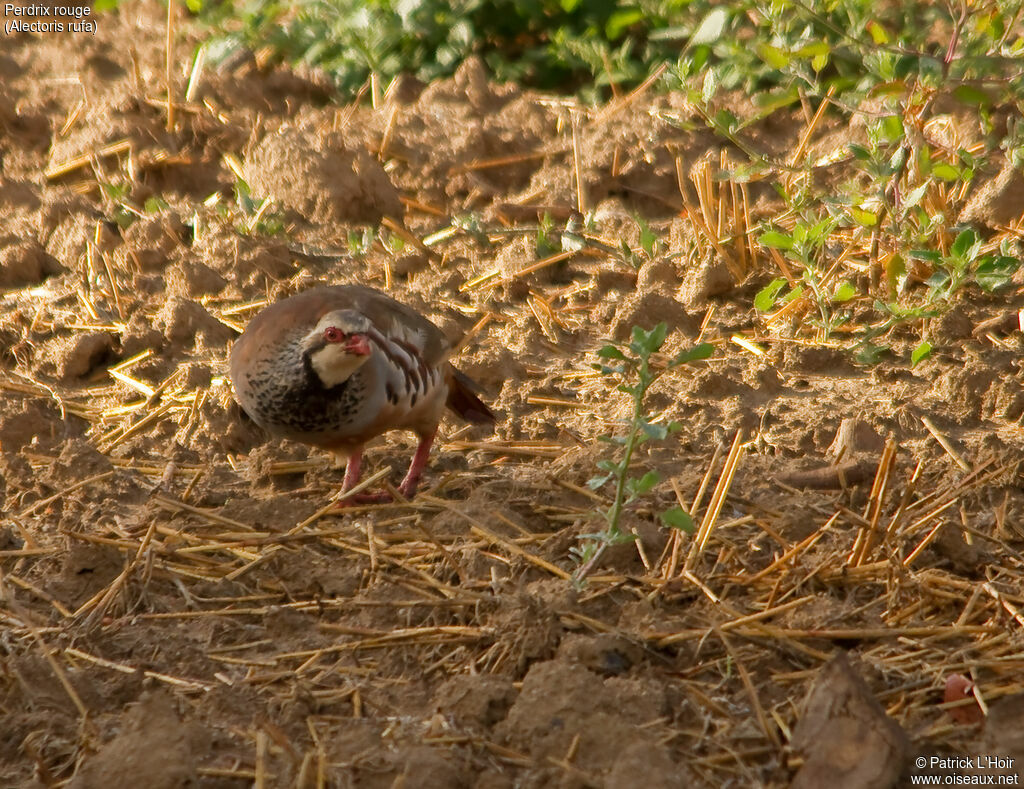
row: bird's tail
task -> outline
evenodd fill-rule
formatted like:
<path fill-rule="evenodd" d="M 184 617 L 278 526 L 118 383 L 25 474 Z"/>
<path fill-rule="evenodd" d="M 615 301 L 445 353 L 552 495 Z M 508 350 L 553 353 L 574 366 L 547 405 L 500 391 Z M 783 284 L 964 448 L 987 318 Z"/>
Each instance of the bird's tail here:
<path fill-rule="evenodd" d="M 478 424 L 493 424 L 497 419 L 489 407 L 475 394 L 480 389 L 474 381 L 453 366 L 450 369 L 447 404 L 448 408 L 467 421 Z"/>

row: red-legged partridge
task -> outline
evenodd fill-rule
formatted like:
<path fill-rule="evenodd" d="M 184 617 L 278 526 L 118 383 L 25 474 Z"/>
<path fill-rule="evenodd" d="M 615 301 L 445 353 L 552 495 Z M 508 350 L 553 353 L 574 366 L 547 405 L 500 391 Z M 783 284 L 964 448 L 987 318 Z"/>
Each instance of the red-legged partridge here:
<path fill-rule="evenodd" d="M 270 305 L 254 317 L 230 351 L 230 375 L 238 402 L 253 420 L 271 434 L 326 449 L 348 460 L 342 490 L 350 490 L 359 480 L 363 444 L 376 436 L 398 428 L 413 431 L 420 441 L 399 491 L 406 497 L 413 497 L 445 407 L 473 423 L 493 423 L 494 413 L 473 393 L 474 383 L 448 362 L 450 347 L 439 328 L 411 308 L 372 288 L 354 285 L 316 287 Z"/>

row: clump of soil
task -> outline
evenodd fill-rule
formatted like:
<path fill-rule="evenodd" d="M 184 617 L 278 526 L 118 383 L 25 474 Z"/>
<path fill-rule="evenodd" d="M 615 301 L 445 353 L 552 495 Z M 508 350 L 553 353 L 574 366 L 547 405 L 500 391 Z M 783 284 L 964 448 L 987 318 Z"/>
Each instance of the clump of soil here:
<path fill-rule="evenodd" d="M 298 215 L 319 225 L 338 223 L 367 224 L 379 222 L 384 216 L 399 217 L 404 213 L 397 192 L 379 163 L 362 147 L 348 147 L 343 132 L 319 133 L 314 129 L 286 125 L 264 137 L 246 160 L 246 178 L 255 195 L 270 197 Z"/>

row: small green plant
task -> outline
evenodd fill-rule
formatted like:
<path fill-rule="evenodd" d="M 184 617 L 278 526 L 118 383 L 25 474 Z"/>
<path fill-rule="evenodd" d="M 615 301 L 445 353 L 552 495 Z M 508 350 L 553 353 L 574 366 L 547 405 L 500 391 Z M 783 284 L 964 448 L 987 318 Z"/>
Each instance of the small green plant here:
<path fill-rule="evenodd" d="M 119 226 L 124 231 L 139 218 L 140 212 L 128 203 L 128 194 L 131 187 L 127 184 L 115 184 L 100 182 L 100 187 L 104 197 L 111 201 L 113 207 L 108 218 Z"/>
<path fill-rule="evenodd" d="M 935 317 L 940 314 L 941 310 L 921 304 L 903 305 L 896 302 L 884 302 L 878 299 L 874 303 L 874 310 L 885 318 L 881 321 L 865 328 L 862 332 L 858 341 L 852 348 L 855 360 L 862 364 L 871 365 L 878 363 L 890 352 L 891 348 L 887 343 L 875 343 L 878 339 L 884 337 L 897 326 L 920 322 L 925 319 Z M 912 354 L 912 366 L 926 357 L 931 351 L 930 344 L 922 343 L 917 346 Z"/>
<path fill-rule="evenodd" d="M 538 258 L 544 258 L 549 256 L 560 250 L 557 236 L 553 219 L 549 212 L 545 211 L 541 217 L 537 230 L 535 245 L 535 253 Z"/>
<path fill-rule="evenodd" d="M 251 189 L 247 182 L 237 177 L 234 188 L 234 192 L 236 204 L 242 215 L 242 222 L 236 229 L 241 233 L 247 235 L 254 233 L 271 236 L 281 235 L 284 231 L 284 223 L 279 212 L 271 209 L 273 202 L 270 198 L 259 199 L 253 196 Z"/>
<path fill-rule="evenodd" d="M 366 256 L 372 248 L 376 235 L 373 229 L 369 227 L 364 227 L 361 232 L 354 230 L 349 230 L 347 234 L 347 246 L 350 255 L 355 258 L 362 258 Z"/>
<path fill-rule="evenodd" d="M 269 0 L 189 0 L 189 8 L 221 33 L 209 50 L 216 61 L 243 45 L 253 50 L 268 49 L 280 60 L 316 67 L 329 75 L 342 90 L 355 92 L 371 73 L 386 80 L 408 72 L 425 82 L 451 75 L 468 56 L 480 56 L 500 81 L 512 80 L 549 89 L 569 86 L 594 99 L 610 97 L 613 89 L 640 83 L 656 65 L 678 52 L 679 44 L 691 32 L 709 0 L 699 0 L 697 11 L 690 12 L 689 4 L 659 0 L 604 0 L 590 3 L 579 0 L 417 0 L 411 3 L 394 0 L 315 0 L 295 4 Z"/>
<path fill-rule="evenodd" d="M 752 4 L 741 2 L 710 9 L 666 75 L 668 86 L 684 91 L 706 127 L 746 155 L 748 161 L 729 165 L 723 176 L 739 184 L 753 176 L 772 180 L 787 209 L 758 237 L 761 244 L 797 265 L 756 294 L 755 307 L 764 313 L 787 301 L 804 298 L 816 312 L 808 321 L 822 339 L 849 338 L 860 361 L 876 361 L 888 349 L 882 336 L 900 324 L 916 322 L 946 308 L 952 297 L 969 284 L 990 292 L 1009 282 L 1020 264 L 1020 243 L 1004 238 L 993 254 L 974 232 L 962 231 L 950 245 L 950 228 L 981 172 L 993 170 L 992 156 L 999 150 L 1017 167 L 1024 159 L 1024 124 L 995 122 L 1002 108 L 1019 106 L 1024 93 L 1019 64 L 1024 45 L 1020 2 L 933 3 L 922 0 L 887 7 L 861 0 Z M 796 154 L 775 154 L 748 130 L 771 114 L 809 101 L 820 110 L 808 130 L 830 115 L 862 120 L 862 129 L 844 148 L 825 153 L 801 146 Z M 951 101 L 976 114 L 985 143 L 947 131 Z M 910 259 L 929 264 L 933 274 L 923 288 L 915 288 Z M 736 117 L 735 91 L 753 96 L 753 107 Z M 932 346 L 919 340 L 910 363 L 925 359 Z M 666 113 L 664 121 L 692 129 L 693 120 Z M 838 188 L 821 189 L 821 174 L 837 177 Z M 686 11 L 696 13 L 705 6 L 692 2 Z"/>
<path fill-rule="evenodd" d="M 630 342 L 624 344 L 607 344 L 596 353 L 602 361 L 593 366 L 603 374 L 621 379 L 617 389 L 632 399 L 632 412 L 623 434 L 604 436 L 600 439 L 615 449 L 616 458 L 599 460 L 597 466 L 602 473 L 587 482 L 594 491 L 612 482 L 614 489 L 611 505 L 598 511 L 605 527 L 599 532 L 580 535 L 581 545 L 571 549 L 580 563 L 574 578 L 581 582 L 609 546 L 635 539 L 635 535 L 625 533 L 620 525 L 625 507 L 650 491 L 661 481 L 658 473 L 651 469 L 635 477 L 632 468 L 634 456 L 640 446 L 649 440 L 663 440 L 681 428 L 678 422 L 660 423 L 647 410 L 647 395 L 650 388 L 662 375 L 687 363 L 709 357 L 714 347 L 706 343 L 684 350 L 667 360 L 661 369 L 652 368 L 652 357 L 661 350 L 667 335 L 667 324 L 661 323 L 649 331 L 633 326 Z M 661 513 L 660 518 L 666 526 L 690 532 L 694 529 L 691 516 L 677 505 Z"/>
<path fill-rule="evenodd" d="M 621 262 L 638 271 L 644 262 L 652 260 L 657 252 L 662 248 L 663 244 L 655 231 L 651 229 L 647 221 L 638 214 L 633 215 L 639 231 L 639 249 L 635 250 L 625 239 L 621 240 L 617 251 Z"/>
<path fill-rule="evenodd" d="M 385 247 L 392 256 L 398 256 L 402 254 L 406 247 L 406 240 L 394 233 L 389 233 L 384 242 Z"/>
<path fill-rule="evenodd" d="M 912 250 L 908 255 L 931 265 L 933 272 L 926 282 L 927 293 L 923 300 L 917 300 L 904 304 L 894 301 L 874 301 L 874 310 L 882 319 L 860 331 L 858 341 L 853 347 L 855 359 L 863 364 L 876 364 L 890 349 L 887 344 L 875 342 L 896 326 L 917 323 L 938 316 L 951 306 L 954 295 L 972 281 L 985 291 L 994 292 L 1012 284 L 1014 275 L 1021 266 L 1021 259 L 1010 254 L 1010 241 L 1004 241 L 997 253 L 982 254 L 984 243 L 973 229 L 965 229 L 958 234 L 946 255 L 934 250 Z M 906 272 L 902 260 L 897 256 L 898 265 L 892 266 L 890 288 L 895 292 L 903 289 Z M 923 340 L 911 351 L 910 361 L 912 366 L 929 357 L 933 349 L 930 342 Z M 778 281 L 776 280 L 760 292 L 755 300 L 770 292 Z"/>
<path fill-rule="evenodd" d="M 947 301 L 968 282 L 973 281 L 986 291 L 992 292 L 1008 285 L 1020 265 L 1020 259 L 1006 254 L 982 254 L 983 243 L 974 230 L 967 229 L 960 232 L 951 246 L 948 254 L 944 255 L 935 250 L 914 250 L 910 255 L 932 264 L 934 272 L 926 283 L 929 289 L 928 302 Z"/>
<path fill-rule="evenodd" d="M 169 209 L 169 205 L 167 201 L 157 196 L 152 196 L 147 199 L 144 204 L 143 209 L 146 214 L 157 214 Z"/>
<path fill-rule="evenodd" d="M 776 278 L 756 294 L 754 304 L 759 311 L 766 312 L 774 308 L 778 299 L 787 302 L 808 292 L 817 309 L 818 315 L 811 323 L 821 329 L 824 341 L 830 340 L 832 332 L 849 320 L 849 312 L 839 306 L 851 300 L 857 294 L 854 286 L 847 281 L 825 284 L 829 252 L 827 244 L 837 221 L 830 216 L 825 219 L 817 222 L 801 219 L 790 233 L 769 230 L 761 234 L 759 240 L 763 246 L 779 250 L 799 265 L 802 271 L 802 282 L 795 285 L 783 294 L 787 281 L 783 278 Z"/>

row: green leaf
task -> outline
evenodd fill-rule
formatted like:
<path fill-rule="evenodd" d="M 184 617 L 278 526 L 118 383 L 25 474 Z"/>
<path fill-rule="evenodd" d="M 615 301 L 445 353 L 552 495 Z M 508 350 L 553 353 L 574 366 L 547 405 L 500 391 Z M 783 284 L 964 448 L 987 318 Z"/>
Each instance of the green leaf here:
<path fill-rule="evenodd" d="M 835 303 L 843 303 L 853 298 L 857 292 L 855 286 L 851 283 L 847 281 L 843 281 L 837 288 L 831 300 Z"/>
<path fill-rule="evenodd" d="M 828 43 L 821 41 L 807 44 L 796 50 L 795 54 L 800 57 L 805 58 L 823 55 L 827 55 L 831 52 L 831 48 Z"/>
<path fill-rule="evenodd" d="M 623 239 L 620 242 L 620 253 L 623 261 L 630 265 L 634 270 L 639 270 L 641 264 L 641 260 L 633 251 L 627 241 Z"/>
<path fill-rule="evenodd" d="M 790 235 L 775 231 L 766 231 L 760 235 L 759 242 L 766 247 L 785 250 L 789 250 L 793 248 L 794 241 L 792 236 Z"/>
<path fill-rule="evenodd" d="M 980 246 L 980 242 L 975 231 L 968 229 L 959 233 L 950 250 L 953 256 L 962 259 L 973 259 L 977 254 L 970 254 L 976 246 Z"/>
<path fill-rule="evenodd" d="M 906 194 L 903 200 L 902 206 L 905 211 L 918 205 L 918 204 L 926 192 L 929 185 L 927 181 Z"/>
<path fill-rule="evenodd" d="M 663 344 L 667 334 L 667 324 L 663 322 L 648 331 L 646 331 L 637 325 L 632 328 L 632 341 L 631 346 L 639 356 L 647 356 L 659 350 Z"/>
<path fill-rule="evenodd" d="M 613 478 L 613 474 L 602 475 L 593 477 L 586 482 L 587 487 L 592 490 L 596 490 L 604 485 Z"/>
<path fill-rule="evenodd" d="M 727 134 L 733 134 L 737 129 L 739 125 L 739 120 L 735 114 L 726 109 L 721 109 L 715 114 L 714 119 L 715 128 L 721 132 Z"/>
<path fill-rule="evenodd" d="M 876 213 L 853 206 L 850 206 L 850 213 L 855 222 L 865 227 L 872 227 L 876 225 L 878 221 L 878 217 Z"/>
<path fill-rule="evenodd" d="M 709 343 L 701 343 L 692 348 L 681 351 L 670 361 L 669 366 L 673 367 L 690 362 L 709 358 L 712 354 L 714 350 L 714 346 Z"/>
<path fill-rule="evenodd" d="M 881 131 L 885 140 L 893 142 L 902 140 L 904 136 L 904 128 L 902 118 L 897 115 L 889 115 L 882 120 L 881 125 Z M 900 153 L 901 149 L 894 153 L 894 156 Z"/>
<path fill-rule="evenodd" d="M 932 265 L 941 263 L 942 259 L 941 253 L 935 250 L 915 249 L 908 253 L 910 257 L 928 262 L 934 264 Z"/>
<path fill-rule="evenodd" d="M 932 164 L 931 172 L 936 177 L 946 181 L 955 181 L 959 179 L 961 175 L 961 171 L 952 165 L 942 162 L 937 162 Z"/>
<path fill-rule="evenodd" d="M 640 230 L 640 245 L 648 257 L 653 257 L 655 246 L 658 240 L 657 234 L 648 226 L 646 222 L 639 222 Z"/>
<path fill-rule="evenodd" d="M 861 145 L 854 143 L 850 143 L 847 147 L 855 158 L 862 161 L 869 161 L 872 157 L 871 151 L 867 148 Z"/>
<path fill-rule="evenodd" d="M 992 102 L 992 98 L 985 92 L 977 88 L 967 85 L 961 85 L 953 91 L 954 96 L 961 102 L 974 107 L 988 107 Z"/>
<path fill-rule="evenodd" d="M 881 24 L 874 20 L 867 23 L 866 27 L 873 40 L 876 45 L 882 45 L 887 44 L 891 41 L 888 34 Z"/>
<path fill-rule="evenodd" d="M 677 506 L 663 512 L 660 516 L 662 521 L 669 527 L 681 530 L 688 534 L 693 534 L 695 531 L 695 525 L 692 516 L 680 507 Z"/>
<path fill-rule="evenodd" d="M 650 31 L 647 35 L 648 41 L 663 41 L 680 42 L 685 40 L 690 37 L 690 27 L 685 25 L 671 25 L 666 27 Z M 680 61 L 686 60 L 686 58 L 681 58 Z"/>
<path fill-rule="evenodd" d="M 789 55 L 779 48 L 765 43 L 759 43 L 756 48 L 758 56 L 774 69 L 782 69 L 789 65 L 790 61 Z"/>
<path fill-rule="evenodd" d="M 114 210 L 110 218 L 123 230 L 125 230 L 135 222 L 138 217 L 133 213 L 126 211 L 123 207 L 119 205 Z"/>
<path fill-rule="evenodd" d="M 792 88 L 787 89 L 780 91 L 776 90 L 759 94 L 753 97 L 755 103 L 759 110 L 758 117 L 765 117 L 774 111 L 790 105 L 800 100 L 799 92 L 794 85 Z"/>
<path fill-rule="evenodd" d="M 169 208 L 169 204 L 161 198 L 155 196 L 151 196 L 145 202 L 143 208 L 145 213 L 150 214 L 158 213 Z"/>
<path fill-rule="evenodd" d="M 1011 283 L 1014 274 L 1019 268 L 1022 262 L 1017 258 L 1006 256 L 990 256 L 985 258 L 980 262 L 975 270 L 975 279 L 980 287 L 987 291 L 992 292 Z"/>
<path fill-rule="evenodd" d="M 718 81 L 714 68 L 709 68 L 705 73 L 701 91 L 701 99 L 706 105 L 713 99 L 718 87 Z"/>
<path fill-rule="evenodd" d="M 601 358 L 621 360 L 626 360 L 625 356 L 619 348 L 613 345 L 605 345 L 595 353 Z"/>
<path fill-rule="evenodd" d="M 932 350 L 932 345 L 927 341 L 922 341 L 913 351 L 911 355 L 911 362 L 913 366 L 929 356 Z"/>
<path fill-rule="evenodd" d="M 907 274 L 906 265 L 904 258 L 897 254 L 892 254 L 885 263 L 885 269 L 887 284 L 891 293 L 900 293 Z"/>
<path fill-rule="evenodd" d="M 660 350 L 666 338 L 668 329 L 666 322 L 660 322 L 649 334 L 651 351 L 654 352 Z"/>
<path fill-rule="evenodd" d="M 876 346 L 870 343 L 864 343 L 861 349 L 855 354 L 855 358 L 859 363 L 869 365 L 877 364 L 882 358 L 888 354 L 890 350 L 889 346 L 883 345 Z"/>
<path fill-rule="evenodd" d="M 653 440 L 664 440 L 668 435 L 669 431 L 667 426 L 663 424 L 653 424 L 643 421 L 640 426 L 644 434 L 649 438 Z"/>
<path fill-rule="evenodd" d="M 727 6 L 717 6 L 707 13 L 691 36 L 688 45 L 690 47 L 703 44 L 715 44 L 721 39 L 731 12 Z"/>
<path fill-rule="evenodd" d="M 127 184 L 117 185 L 106 183 L 100 183 L 100 186 L 105 195 L 110 199 L 114 201 L 119 201 L 123 199 L 127 193 L 129 188 Z"/>
<path fill-rule="evenodd" d="M 766 312 L 774 308 L 778 295 L 781 290 L 788 282 L 785 278 L 780 277 L 774 279 L 764 287 L 757 292 L 753 302 L 756 309 L 761 312 Z"/>
<path fill-rule="evenodd" d="M 630 27 L 644 20 L 645 14 L 643 10 L 639 8 L 626 8 L 614 12 L 609 18 L 605 26 L 605 35 L 610 41 L 614 41 L 618 39 L 627 32 Z"/>
<path fill-rule="evenodd" d="M 660 476 L 656 471 L 650 470 L 638 479 L 634 478 L 627 481 L 627 488 L 632 496 L 639 496 L 647 493 L 657 485 L 660 481 Z"/>
<path fill-rule="evenodd" d="M 950 284 L 951 280 L 950 274 L 946 271 L 936 271 L 924 282 L 934 294 L 944 298 L 949 296 L 949 293 L 937 293 L 943 290 Z"/>
<path fill-rule="evenodd" d="M 784 304 L 792 302 L 802 296 L 804 292 L 804 285 L 798 285 L 788 292 L 782 300 Z"/>

